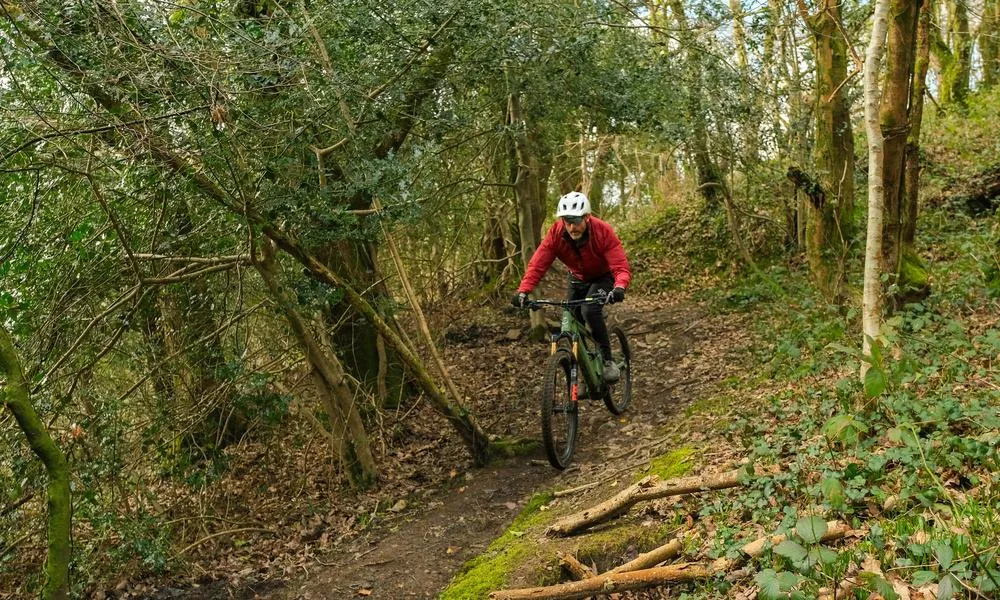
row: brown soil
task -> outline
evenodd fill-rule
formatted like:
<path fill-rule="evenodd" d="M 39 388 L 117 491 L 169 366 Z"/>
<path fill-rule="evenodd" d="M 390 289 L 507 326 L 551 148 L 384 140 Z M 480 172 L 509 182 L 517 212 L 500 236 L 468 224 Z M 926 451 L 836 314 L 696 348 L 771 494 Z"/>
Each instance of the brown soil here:
<path fill-rule="evenodd" d="M 126 584 L 110 595 L 122 597 L 272 598 L 279 599 L 360 598 L 435 598 L 465 562 L 479 554 L 504 531 L 536 491 L 570 488 L 594 481 L 628 477 L 654 457 L 670 450 L 681 426 L 684 445 L 703 445 L 712 416 L 685 418 L 685 408 L 716 393 L 720 382 L 740 369 L 738 355 L 727 354 L 744 346 L 742 317 L 713 315 L 691 300 L 663 297 L 634 297 L 610 310 L 609 323 L 624 326 L 633 347 L 633 403 L 622 416 L 612 416 L 600 401 L 587 401 L 582 410 L 577 450 L 571 467 L 562 473 L 549 466 L 540 448 L 533 454 L 476 469 L 444 420 L 424 406 L 399 408 L 408 412 L 386 425 L 379 460 L 384 469 L 379 487 L 359 495 L 337 491 L 337 482 L 326 479 L 328 470 L 304 466 L 321 450 L 314 444 L 274 465 L 268 450 L 254 462 L 258 470 L 274 467 L 268 475 L 244 470 L 244 497 L 253 477 L 269 478 L 270 501 L 243 499 L 261 523 L 278 520 L 277 535 L 247 533 L 240 544 L 233 535 L 214 538 L 204 544 L 206 574 L 170 583 Z M 516 312 L 491 310 L 478 321 L 466 312 L 434 316 L 436 331 L 445 331 L 442 351 L 452 373 L 483 426 L 497 437 L 539 439 L 537 400 L 548 345 L 525 340 L 527 318 Z M 567 505 L 596 501 L 609 492 L 598 489 L 568 499 Z M 298 482 L 274 480 L 299 467 Z M 712 458 L 702 454 L 693 459 L 701 467 Z M 281 494 L 294 486 L 300 493 L 294 497 Z M 334 491 L 305 493 L 316 488 Z"/>

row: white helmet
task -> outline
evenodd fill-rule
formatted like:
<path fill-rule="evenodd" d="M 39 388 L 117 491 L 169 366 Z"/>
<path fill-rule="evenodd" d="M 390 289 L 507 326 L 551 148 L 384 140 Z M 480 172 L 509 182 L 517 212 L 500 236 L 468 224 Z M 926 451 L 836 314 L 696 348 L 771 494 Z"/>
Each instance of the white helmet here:
<path fill-rule="evenodd" d="M 586 195 L 582 193 L 574 191 L 564 195 L 559 200 L 557 210 L 556 217 L 571 216 L 576 217 L 580 217 L 591 213 L 590 203 Z"/>

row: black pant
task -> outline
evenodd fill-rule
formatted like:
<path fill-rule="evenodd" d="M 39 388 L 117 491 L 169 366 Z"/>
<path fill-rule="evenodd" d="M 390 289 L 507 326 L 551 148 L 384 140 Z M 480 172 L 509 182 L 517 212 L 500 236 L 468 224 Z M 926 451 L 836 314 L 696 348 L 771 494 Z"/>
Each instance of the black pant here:
<path fill-rule="evenodd" d="M 605 322 L 602 305 L 585 305 L 576 309 L 577 317 L 586 322 L 589 326 L 594 339 L 601 351 L 604 360 L 611 360 L 610 340 L 607 326 Z M 570 276 L 569 300 L 579 300 L 595 294 L 601 289 L 607 294 L 614 288 L 614 279 L 610 273 L 587 281 L 578 280 Z"/>

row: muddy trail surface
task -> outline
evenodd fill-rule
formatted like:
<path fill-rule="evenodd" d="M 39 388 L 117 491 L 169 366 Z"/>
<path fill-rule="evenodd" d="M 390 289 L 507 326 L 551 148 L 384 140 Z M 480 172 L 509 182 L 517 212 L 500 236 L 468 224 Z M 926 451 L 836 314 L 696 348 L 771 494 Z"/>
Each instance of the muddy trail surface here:
<path fill-rule="evenodd" d="M 740 350 L 745 347 L 745 316 L 712 314 L 708 309 L 688 299 L 659 296 L 633 298 L 609 310 L 609 325 L 620 325 L 628 333 L 633 353 L 633 401 L 623 415 L 613 416 L 600 401 L 583 401 L 577 449 L 572 465 L 562 473 L 549 466 L 542 451 L 477 469 L 471 467 L 461 447 L 449 440 L 428 448 L 412 448 L 409 452 L 429 452 L 454 466 L 443 485 L 425 491 L 418 502 L 396 501 L 360 534 L 345 537 L 327 554 L 285 581 L 279 589 L 242 589 L 245 596 L 296 599 L 341 598 L 435 598 L 467 561 L 483 552 L 495 538 L 501 535 L 536 491 L 571 488 L 640 470 L 651 458 L 669 451 L 679 432 L 684 443 L 699 447 L 709 433 L 697 425 L 699 417 L 684 419 L 691 406 L 716 394 L 721 383 L 740 369 Z M 548 344 L 525 340 L 527 318 L 512 311 L 505 311 L 487 324 L 470 323 L 460 315 L 440 316 L 446 335 L 442 350 L 449 367 L 487 431 L 502 437 L 540 439 L 538 401 Z"/>

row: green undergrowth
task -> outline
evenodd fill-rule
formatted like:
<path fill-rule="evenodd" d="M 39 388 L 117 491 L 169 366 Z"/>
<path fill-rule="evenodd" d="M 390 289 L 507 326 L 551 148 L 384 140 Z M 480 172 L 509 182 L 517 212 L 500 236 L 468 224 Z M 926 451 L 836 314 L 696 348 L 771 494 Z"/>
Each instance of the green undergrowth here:
<path fill-rule="evenodd" d="M 1000 127 L 1000 86 L 970 95 L 967 109 L 946 112 L 930 111 L 925 112 L 922 128 L 929 134 L 922 136 L 922 150 L 929 155 L 928 168 L 931 175 L 939 174 L 956 179 L 969 176 L 996 165 L 1000 144 L 995 133 Z"/>
<path fill-rule="evenodd" d="M 552 519 L 552 514 L 541 509 L 552 501 L 553 497 L 552 493 L 542 493 L 534 495 L 504 534 L 492 542 L 486 551 L 467 563 L 440 596 L 438 600 L 463 600 L 487 598 L 490 592 L 504 587 L 511 573 L 520 565 L 531 557 L 537 545 L 532 536 L 525 534 L 529 531 L 535 532 L 544 528 L 545 524 Z"/>
<path fill-rule="evenodd" d="M 633 289 L 644 292 L 654 292 L 680 289 L 688 286 L 695 277 L 702 274 L 717 275 L 730 266 L 725 249 L 730 241 L 723 215 L 702 212 L 696 206 L 672 204 L 650 212 L 641 220 L 623 226 L 620 231 L 624 244 L 628 251 L 630 265 L 634 273 L 642 273 L 632 284 Z"/>
<path fill-rule="evenodd" d="M 961 216 L 930 214 L 923 219 L 932 292 L 928 299 L 902 307 L 887 319 L 870 357 L 861 357 L 859 316 L 855 309 L 830 306 L 817 296 L 802 275 L 782 269 L 773 272 L 786 293 L 777 299 L 761 293 L 757 280 L 717 294 L 720 309 L 752 312 L 757 330 L 745 389 L 762 389 L 759 402 L 743 405 L 725 435 L 756 464 L 780 468 L 777 474 L 755 479 L 738 493 L 711 496 L 699 511 L 702 526 L 715 530 L 709 557 L 738 556 L 738 548 L 763 532 L 787 533 L 789 538 L 765 554 L 756 566 L 760 598 L 810 598 L 867 564 L 860 598 L 877 591 L 884 598 L 899 598 L 891 584 L 933 588 L 937 597 L 1000 597 L 1000 517 L 1000 486 L 995 475 L 1000 469 L 1000 378 L 994 365 L 1000 358 L 999 306 L 988 286 L 985 265 L 995 243 L 991 228 Z M 811 530 L 832 519 L 844 521 L 864 532 L 853 544 L 819 545 Z M 691 597 L 710 598 L 730 593 L 729 582 L 714 580 L 698 585 Z"/>

